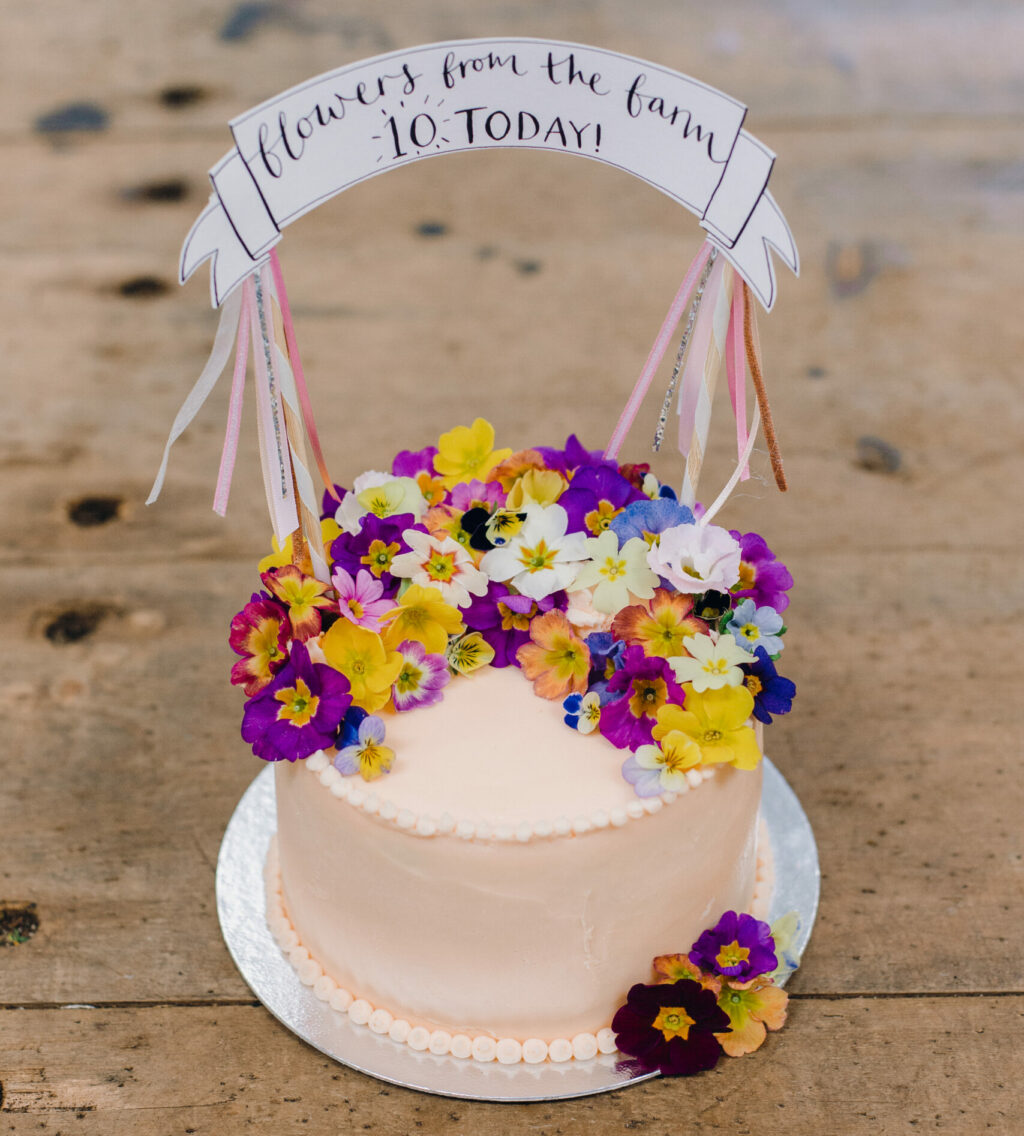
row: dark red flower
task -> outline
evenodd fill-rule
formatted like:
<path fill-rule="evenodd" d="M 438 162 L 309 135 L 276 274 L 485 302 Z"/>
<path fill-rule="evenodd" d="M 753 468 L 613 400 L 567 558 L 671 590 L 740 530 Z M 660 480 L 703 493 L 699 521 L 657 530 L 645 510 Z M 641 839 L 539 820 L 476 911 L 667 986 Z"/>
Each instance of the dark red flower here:
<path fill-rule="evenodd" d="M 664 1075 L 691 1075 L 711 1068 L 717 1063 L 722 1051 L 715 1034 L 730 1031 L 729 1017 L 718 1007 L 716 993 L 689 979 L 682 979 L 671 984 L 635 985 L 629 991 L 626 1004 L 616 1012 L 612 1025 L 619 1051 L 635 1058 L 638 1065 L 646 1072 L 660 1071 Z"/>

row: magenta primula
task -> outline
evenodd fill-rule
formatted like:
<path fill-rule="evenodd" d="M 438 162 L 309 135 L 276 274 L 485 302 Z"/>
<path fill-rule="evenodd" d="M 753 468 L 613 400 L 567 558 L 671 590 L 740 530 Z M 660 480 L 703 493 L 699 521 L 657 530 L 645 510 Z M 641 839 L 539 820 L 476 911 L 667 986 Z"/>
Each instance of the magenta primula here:
<path fill-rule="evenodd" d="M 231 677 L 249 696 L 244 734 L 264 758 L 301 757 L 314 737 L 331 749 L 339 723 L 328 724 L 343 700 L 328 673 L 345 682 L 353 712 L 383 716 L 428 708 L 442 700 L 451 682 L 470 682 L 491 667 L 524 666 L 538 696 L 559 702 L 568 695 L 565 720 L 610 747 L 610 756 L 641 796 L 671 792 L 694 762 L 717 754 L 714 740 L 700 734 L 716 728 L 699 688 L 711 685 L 752 691 L 755 717 L 763 721 L 789 710 L 794 687 L 774 670 L 785 630 L 780 617 L 793 579 L 760 536 L 707 525 L 699 506 L 688 510 L 644 465 L 618 464 L 570 437 L 563 447 L 499 448 L 491 424 L 481 419 L 445 432 L 435 445 L 401 453 L 390 463 L 355 477 L 352 489 L 324 499 L 327 569 L 324 579 L 280 560 L 261 576 L 268 593 L 256 593 L 232 622 L 230 642 L 238 656 Z M 755 753 L 751 724 L 729 721 L 730 738 L 746 755 Z M 727 642 L 740 624 L 761 638 L 739 655 Z"/>

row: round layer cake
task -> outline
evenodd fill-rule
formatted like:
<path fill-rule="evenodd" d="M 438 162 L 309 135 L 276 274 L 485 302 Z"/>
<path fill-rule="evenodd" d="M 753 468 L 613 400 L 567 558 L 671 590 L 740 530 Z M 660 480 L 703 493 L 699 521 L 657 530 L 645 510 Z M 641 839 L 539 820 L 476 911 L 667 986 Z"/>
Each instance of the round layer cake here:
<path fill-rule="evenodd" d="M 281 898 L 298 940 L 325 975 L 357 998 L 413 1025 L 467 1035 L 548 1041 L 606 1028 L 630 987 L 649 973 L 653 956 L 686 948 L 723 910 L 749 911 L 755 891 L 761 772 L 716 765 L 688 771 L 686 791 L 639 799 L 622 776 L 623 751 L 565 727 L 560 704 L 539 699 L 518 668 L 485 668 L 450 685 L 441 703 L 388 718 L 388 742 L 402 757 L 386 780 L 370 783 L 343 777 L 321 754 L 300 763 L 280 762 L 276 771 Z"/>

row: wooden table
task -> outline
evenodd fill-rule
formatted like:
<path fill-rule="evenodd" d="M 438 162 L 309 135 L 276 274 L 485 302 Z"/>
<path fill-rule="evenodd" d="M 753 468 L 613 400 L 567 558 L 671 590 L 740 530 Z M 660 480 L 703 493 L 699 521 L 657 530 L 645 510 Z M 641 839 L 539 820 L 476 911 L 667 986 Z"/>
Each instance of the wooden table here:
<path fill-rule="evenodd" d="M 554 5 L 440 0 L 426 4 L 327 2 L 25 5 L 3 0 L 3 479 L 5 633 L 0 688 L 5 738 L 0 785 L 0 896 L 9 910 L 33 903 L 39 931 L 0 953 L 0 1132 L 104 1134 L 287 1132 L 617 1133 L 1012 1133 L 1021 1131 L 1021 727 L 1018 664 L 1022 612 L 1020 326 L 1024 144 L 1019 117 L 1024 11 L 1012 4 L 849 6 L 739 2 L 698 11 L 672 2 Z M 251 589 L 268 534 L 249 413 L 228 520 L 209 512 L 227 401 L 226 382 L 173 454 L 168 487 L 156 508 L 143 507 L 170 421 L 205 358 L 215 327 L 203 280 L 175 285 L 178 245 L 207 196 L 205 171 L 229 146 L 229 117 L 308 76 L 386 49 L 447 38 L 508 33 L 599 43 L 698 75 L 751 104 L 748 128 L 780 154 L 772 185 L 801 245 L 803 278 L 782 277 L 778 309 L 762 326 L 772 399 L 792 489 L 782 498 L 762 476 L 733 497 L 726 522 L 762 531 L 796 575 L 786 667 L 800 688 L 795 713 L 772 729 L 769 750 L 802 799 L 817 833 L 824 879 L 820 922 L 792 992 L 790 1024 L 756 1055 L 693 1080 L 656 1082 L 602 1098 L 514 1109 L 419 1096 L 347 1071 L 302 1044 L 253 1001 L 220 940 L 212 880 L 222 830 L 257 765 L 238 738 L 241 697 L 228 684 L 227 622 Z M 547 155 L 492 153 L 427 162 L 357 187 L 291 229 L 281 250 L 332 472 L 344 483 L 401 445 L 423 446 L 452 424 L 484 413 L 513 447 L 577 430 L 595 446 L 606 438 L 700 233 L 679 206 L 615 170 Z M 706 484 L 720 484 L 728 465 L 725 416 Z M 638 460 L 647 452 L 647 422 L 630 440 Z"/>

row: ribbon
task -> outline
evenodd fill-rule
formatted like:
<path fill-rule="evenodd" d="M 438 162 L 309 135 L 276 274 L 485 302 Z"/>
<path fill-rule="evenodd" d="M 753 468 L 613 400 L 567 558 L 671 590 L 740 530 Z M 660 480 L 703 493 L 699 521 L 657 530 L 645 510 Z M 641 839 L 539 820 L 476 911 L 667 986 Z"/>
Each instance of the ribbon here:
<path fill-rule="evenodd" d="M 225 299 L 213 345 L 207 361 L 198 379 L 182 404 L 173 422 L 164 450 L 160 466 L 146 504 L 150 505 L 158 499 L 165 480 L 171 448 L 195 417 L 209 396 L 226 365 L 239 328 L 242 300 L 241 292 L 237 289 Z"/>
<path fill-rule="evenodd" d="M 734 284 L 726 349 L 726 370 L 731 403 L 736 423 L 738 454 L 742 454 L 747 443 L 746 409 L 746 368 L 743 339 L 744 315 L 744 291 L 738 279 Z M 744 463 L 741 469 L 740 480 L 747 480 L 750 475 L 748 463 Z"/>
<path fill-rule="evenodd" d="M 253 284 L 251 278 L 242 284 L 240 320 L 237 335 L 236 357 L 229 406 L 228 419 L 215 492 L 213 510 L 221 516 L 225 517 L 239 440 L 244 394 L 244 386 L 248 357 L 248 341 L 254 314 Z"/>

